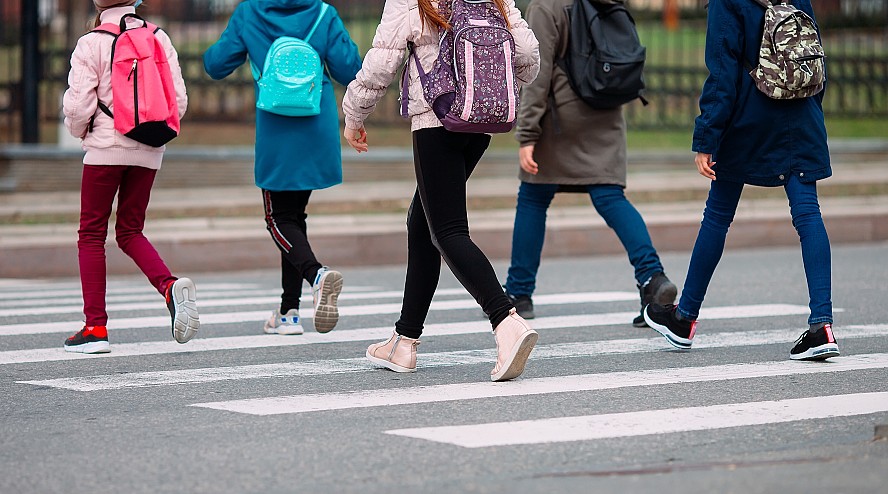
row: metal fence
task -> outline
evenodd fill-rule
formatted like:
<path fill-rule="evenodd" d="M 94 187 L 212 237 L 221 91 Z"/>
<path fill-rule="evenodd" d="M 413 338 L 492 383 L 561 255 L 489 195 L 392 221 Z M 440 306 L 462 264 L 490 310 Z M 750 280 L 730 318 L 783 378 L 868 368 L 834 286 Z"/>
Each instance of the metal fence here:
<path fill-rule="evenodd" d="M 697 100 L 706 72 L 703 60 L 705 37 L 705 0 L 629 0 L 638 22 L 639 35 L 649 50 L 645 73 L 651 105 L 630 104 L 627 109 L 629 124 L 637 128 L 684 129 L 691 127 L 698 112 Z M 22 53 L 22 7 L 25 2 L 40 2 L 39 29 L 39 121 L 41 125 L 40 141 L 53 142 L 56 138 L 62 93 L 65 89 L 70 53 L 77 38 L 87 30 L 92 13 L 86 0 L 4 0 L 0 6 L 0 143 L 20 141 L 23 114 Z M 888 117 L 888 0 L 818 0 L 817 7 L 829 64 L 830 85 L 824 105 L 828 115 L 842 117 Z M 203 71 L 202 52 L 218 38 L 238 0 L 146 0 L 142 14 L 164 27 L 176 44 L 188 89 L 190 102 L 186 122 L 252 122 L 254 109 L 251 76 L 245 66 L 224 81 L 212 81 Z M 326 0 L 338 9 L 349 31 L 363 53 L 368 49 L 382 10 L 383 0 Z M 391 88 L 368 123 L 375 125 L 400 125 L 401 120 L 397 113 L 397 88 Z M 517 2 L 520 8 L 527 4 L 525 0 Z"/>

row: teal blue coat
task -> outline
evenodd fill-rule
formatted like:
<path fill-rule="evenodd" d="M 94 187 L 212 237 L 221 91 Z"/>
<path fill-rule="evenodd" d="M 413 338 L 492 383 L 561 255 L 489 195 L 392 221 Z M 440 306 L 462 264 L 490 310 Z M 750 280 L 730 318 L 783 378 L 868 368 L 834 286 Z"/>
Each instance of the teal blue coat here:
<path fill-rule="evenodd" d="M 286 117 L 256 109 L 255 166 L 255 183 L 262 189 L 273 191 L 318 190 L 342 183 L 342 173 L 338 107 L 330 78 L 345 86 L 354 79 L 362 63 L 357 47 L 350 37 L 335 9 L 330 6 L 327 10 L 309 42 L 318 53 L 326 68 L 322 89 L 321 111 L 319 115 L 308 117 Z M 246 0 L 238 5 L 220 39 L 206 51 L 203 58 L 206 72 L 214 79 L 223 79 L 246 62 L 248 57 L 262 68 L 268 49 L 274 40 L 282 36 L 304 38 L 317 18 L 321 7 L 321 0 Z"/>

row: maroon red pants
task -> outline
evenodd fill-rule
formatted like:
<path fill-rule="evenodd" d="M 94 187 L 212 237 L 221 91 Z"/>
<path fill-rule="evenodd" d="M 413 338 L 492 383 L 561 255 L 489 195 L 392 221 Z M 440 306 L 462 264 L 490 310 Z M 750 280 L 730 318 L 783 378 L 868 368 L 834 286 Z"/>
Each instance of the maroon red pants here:
<path fill-rule="evenodd" d="M 160 294 L 164 294 L 167 285 L 175 279 L 155 249 L 142 233 L 148 204 L 156 170 L 134 166 L 84 165 L 82 178 L 80 226 L 78 232 L 78 246 L 80 274 L 84 304 L 85 322 L 87 326 L 105 326 L 108 318 L 105 305 L 106 279 L 105 245 L 112 206 L 115 196 L 119 196 L 115 225 L 116 241 L 121 250 L 133 260 Z"/>

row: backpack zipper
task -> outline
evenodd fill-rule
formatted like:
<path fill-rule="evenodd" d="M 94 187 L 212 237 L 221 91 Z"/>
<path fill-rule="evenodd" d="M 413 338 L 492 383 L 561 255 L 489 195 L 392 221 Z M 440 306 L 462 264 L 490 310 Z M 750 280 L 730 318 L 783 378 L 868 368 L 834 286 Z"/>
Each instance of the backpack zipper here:
<path fill-rule="evenodd" d="M 138 69 L 137 65 L 138 59 L 134 59 L 132 67 L 130 73 L 128 77 L 128 82 L 131 77 L 135 76 L 135 80 L 133 82 L 133 87 L 134 109 L 135 119 L 134 123 L 136 127 L 139 125 L 139 118 L 138 95 Z"/>

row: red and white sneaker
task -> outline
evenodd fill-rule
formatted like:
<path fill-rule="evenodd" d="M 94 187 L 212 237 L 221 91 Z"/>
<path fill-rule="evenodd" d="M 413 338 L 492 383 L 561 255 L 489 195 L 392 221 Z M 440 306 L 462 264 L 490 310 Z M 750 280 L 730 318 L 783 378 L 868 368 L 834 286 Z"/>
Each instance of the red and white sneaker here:
<path fill-rule="evenodd" d="M 107 330 L 106 326 L 84 326 L 81 330 L 74 335 L 66 339 L 64 346 L 65 351 L 69 352 L 90 354 L 105 353 L 110 353 L 110 345 L 108 341 Z"/>

